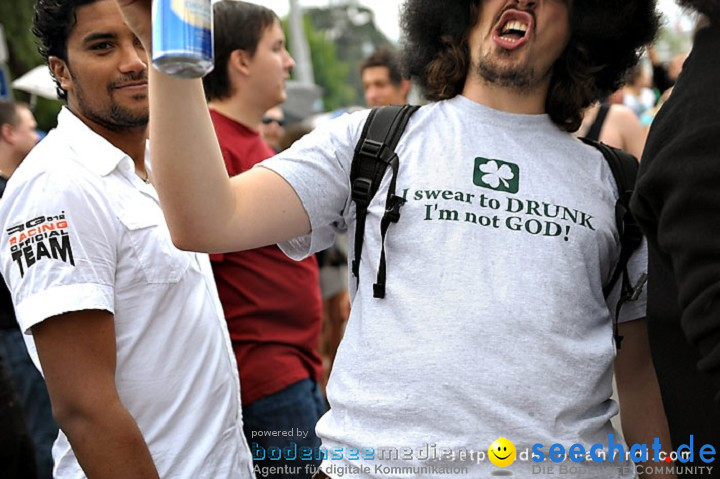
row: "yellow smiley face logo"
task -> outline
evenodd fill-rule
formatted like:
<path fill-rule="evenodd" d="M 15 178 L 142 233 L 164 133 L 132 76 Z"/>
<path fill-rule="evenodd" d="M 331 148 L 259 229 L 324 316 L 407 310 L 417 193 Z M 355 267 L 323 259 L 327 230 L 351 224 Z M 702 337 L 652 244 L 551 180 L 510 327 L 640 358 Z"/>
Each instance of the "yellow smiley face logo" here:
<path fill-rule="evenodd" d="M 500 437 L 491 444 L 488 450 L 488 457 L 493 464 L 498 467 L 506 467 L 512 464 L 516 458 L 516 449 L 513 443 L 504 437 Z"/>

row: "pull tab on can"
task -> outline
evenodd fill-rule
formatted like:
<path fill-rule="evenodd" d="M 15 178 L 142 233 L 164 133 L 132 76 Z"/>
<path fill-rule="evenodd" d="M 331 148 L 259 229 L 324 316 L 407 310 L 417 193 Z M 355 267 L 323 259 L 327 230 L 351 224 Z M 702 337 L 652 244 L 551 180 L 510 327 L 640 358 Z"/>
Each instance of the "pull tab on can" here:
<path fill-rule="evenodd" d="M 155 0 L 153 3 L 152 62 L 155 68 L 169 75 L 181 78 L 195 78 L 202 77 L 213 69 L 214 63 L 213 28 L 213 21 L 211 0 Z"/>

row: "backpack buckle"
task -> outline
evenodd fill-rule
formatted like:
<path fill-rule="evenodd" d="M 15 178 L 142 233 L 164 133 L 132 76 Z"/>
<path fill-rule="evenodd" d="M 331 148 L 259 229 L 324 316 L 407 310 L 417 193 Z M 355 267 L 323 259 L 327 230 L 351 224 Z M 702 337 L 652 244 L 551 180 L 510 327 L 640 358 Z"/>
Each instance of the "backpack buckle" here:
<path fill-rule="evenodd" d="M 366 155 L 373 158 L 380 158 L 380 154 L 384 146 L 384 143 L 369 139 L 366 138 L 363 142 L 360 149 L 360 154 Z"/>
<path fill-rule="evenodd" d="M 642 293 L 644 285 L 647 282 L 648 276 L 645 272 L 640 277 L 635 285 L 631 287 L 631 293 L 627 301 L 636 301 Z"/>
<path fill-rule="evenodd" d="M 352 199 L 356 202 L 363 205 L 368 205 L 372 196 L 372 188 L 373 184 L 372 181 L 366 178 L 358 178 L 353 182 L 352 189 Z"/>

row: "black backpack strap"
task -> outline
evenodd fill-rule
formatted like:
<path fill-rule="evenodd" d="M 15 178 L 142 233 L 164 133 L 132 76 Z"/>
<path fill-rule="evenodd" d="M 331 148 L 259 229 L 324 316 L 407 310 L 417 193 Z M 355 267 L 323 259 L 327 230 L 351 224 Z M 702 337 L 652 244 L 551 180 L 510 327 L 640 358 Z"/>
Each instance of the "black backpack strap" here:
<path fill-rule="evenodd" d="M 611 106 L 607 103 L 602 103 L 598 111 L 595 119 L 591 127 L 586 136 L 586 138 L 591 140 L 598 141 L 604 122 Z"/>
<path fill-rule="evenodd" d="M 382 299 L 385 295 L 385 278 L 386 272 L 384 242 L 389 225 L 398 221 L 400 216 L 400 209 L 405 202 L 403 198 L 395 195 L 396 178 L 399 166 L 399 159 L 394 151 L 411 115 L 420 107 L 405 105 L 403 106 L 389 106 L 373 109 L 368 116 L 360 138 L 356 146 L 351 168 L 350 178 L 352 199 L 356 205 L 356 219 L 354 249 L 354 259 L 352 263 L 352 272 L 359 283 L 359 270 L 368 206 L 379 188 L 388 167 L 391 167 L 392 176 L 386 201 L 386 209 L 381 221 L 381 255 L 377 281 L 374 286 L 374 297 Z"/>
<path fill-rule="evenodd" d="M 615 206 L 616 225 L 620 236 L 621 247 L 619 257 L 610 279 L 603 287 L 604 298 L 608 297 L 618 280 L 622 277 L 622 287 L 613 322 L 613 326 L 616 343 L 619 350 L 623 338 L 619 334 L 618 322 L 621 307 L 625 302 L 636 300 L 641 293 L 647 278 L 646 274 L 641 275 L 637 283 L 633 286 L 627 270 L 627 264 L 634 251 L 641 246 L 643 236 L 642 232 L 630 209 L 629 204 L 634 188 L 639 165 L 636 159 L 627 152 L 587 138 L 580 138 L 583 142 L 600 150 L 611 169 L 618 191 L 618 199 Z"/>

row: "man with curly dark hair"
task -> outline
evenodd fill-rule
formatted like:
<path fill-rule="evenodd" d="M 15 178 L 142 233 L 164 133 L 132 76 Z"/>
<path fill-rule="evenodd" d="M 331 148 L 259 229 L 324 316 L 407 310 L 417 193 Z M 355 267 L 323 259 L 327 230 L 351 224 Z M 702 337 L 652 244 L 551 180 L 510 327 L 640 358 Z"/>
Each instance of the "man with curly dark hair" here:
<path fill-rule="evenodd" d="M 648 294 L 648 326 L 652 351 L 662 392 L 673 442 L 686 444 L 692 434 L 696 444 L 710 444 L 720 450 L 720 305 L 720 161 L 720 0 L 684 0 L 679 2 L 706 15 L 695 38 L 693 49 L 669 98 L 654 120 L 643 157 L 636 191 L 631 206 L 650 243 L 649 266 L 651 277 Z M 720 478 L 720 470 L 711 476 Z"/>
<path fill-rule="evenodd" d="M 641 46 L 653 38 L 657 25 L 654 0 L 509 0 L 441 1 L 409 0 L 404 3 L 404 23 L 410 69 L 433 102 L 413 115 L 396 149 L 399 159 L 394 202 L 402 205 L 399 221 L 390 225 L 383 243 L 380 231 L 392 175 L 389 170 L 368 208 L 358 286 L 353 288 L 352 311 L 327 389 L 331 409 L 316 425 L 326 452 L 318 477 L 431 477 L 439 473 L 477 477 L 510 472 L 520 477 L 574 466 L 570 475 L 605 479 L 637 476 L 625 442 L 615 436 L 609 421 L 619 408 L 610 397 L 615 362 L 626 443 L 645 444 L 646 460 L 659 462 L 659 448 L 670 449 L 665 420 L 645 334 L 643 297 L 623 307 L 620 322 L 625 341 L 617 359 L 611 324 L 617 296 L 603 297 L 603 286 L 611 276 L 619 251 L 615 214 L 617 188 L 604 157 L 569 134 L 579 125 L 581 110 L 619 84 L 622 72 L 636 62 Z M 151 88 L 154 167 L 165 214 L 175 242 L 183 248 L 216 251 L 244 249 L 277 242 L 292 257 L 301 258 L 330 245 L 337 231 L 355 231 L 356 217 L 349 177 L 354 151 L 368 114 L 366 110 L 325 124 L 279 155 L 229 180 L 203 105 L 200 84 L 151 71 Z M 148 0 L 117 0 L 142 42 L 151 39 Z M 373 283 L 381 256 L 387 265 L 385 298 L 373 297 L 380 290 Z M 633 284 L 645 270 L 644 248 L 631 258 L 629 272 Z"/>
<path fill-rule="evenodd" d="M 141 43 L 125 23 L 113 0 L 39 0 L 35 8 L 34 30 L 65 104 L 58 116 L 58 126 L 33 149 L 9 181 L 0 204 L 2 227 L 0 263 L 30 355 L 45 377 L 55 417 L 61 429 L 53 445 L 54 478 L 235 478 L 252 476 L 250 451 L 243 437 L 237 371 L 208 257 L 174 248 L 149 176 L 147 55 Z"/>

